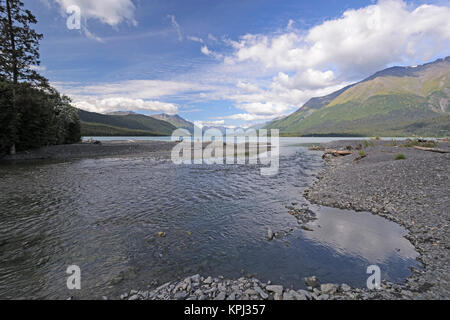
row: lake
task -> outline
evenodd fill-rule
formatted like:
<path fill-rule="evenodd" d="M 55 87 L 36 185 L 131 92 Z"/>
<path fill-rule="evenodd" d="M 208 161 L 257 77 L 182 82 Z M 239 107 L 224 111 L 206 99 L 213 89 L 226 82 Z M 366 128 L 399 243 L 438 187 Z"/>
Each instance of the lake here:
<path fill-rule="evenodd" d="M 0 299 L 20 298 L 65 299 L 71 296 L 82 299 L 108 297 L 115 298 L 130 289 L 144 288 L 196 274 L 236 278 L 250 274 L 263 281 L 267 280 L 297 289 L 304 288 L 303 278 L 314 274 L 323 282 L 345 283 L 355 286 L 366 286 L 366 268 L 374 263 L 381 267 L 382 278 L 399 283 L 410 275 L 409 267 L 418 266 L 415 249 L 404 237 L 405 229 L 378 216 L 308 204 L 302 193 L 314 180 L 314 176 L 323 166 L 321 153 L 310 151 L 300 144 L 327 142 L 331 138 L 281 138 L 279 174 L 272 176 L 260 176 L 260 165 L 176 165 L 169 161 L 158 161 L 143 156 L 137 157 L 89 159 L 64 162 L 42 162 L 0 166 Z M 287 207 L 294 203 L 297 208 L 307 204 L 317 214 L 317 220 L 308 224 L 309 231 L 301 229 Z M 68 291 L 66 269 L 70 264 L 81 267 L 82 291 Z M 168 137 L 113 137 L 106 140 L 170 139 Z M 267 228 L 286 235 L 272 241 L 267 240 Z M 164 231 L 165 237 L 157 236 Z"/>

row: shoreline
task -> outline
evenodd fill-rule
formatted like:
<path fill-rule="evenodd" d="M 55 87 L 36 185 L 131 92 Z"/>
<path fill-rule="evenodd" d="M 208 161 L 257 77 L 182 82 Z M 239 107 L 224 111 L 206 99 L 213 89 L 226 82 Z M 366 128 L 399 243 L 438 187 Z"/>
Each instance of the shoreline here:
<path fill-rule="evenodd" d="M 243 277 L 236 280 L 226 279 L 222 277 L 203 277 L 196 275 L 177 281 L 168 282 L 152 290 L 132 290 L 120 296 L 121 300 L 356 300 L 449 299 L 449 264 L 446 258 L 448 248 L 448 226 L 450 201 L 448 193 L 450 154 L 438 154 L 405 147 L 399 142 L 379 141 L 371 140 L 371 144 L 364 148 L 364 158 L 357 152 L 345 157 L 326 158 L 324 169 L 318 173 L 316 181 L 305 191 L 304 197 L 313 204 L 358 211 L 366 211 L 381 216 L 406 228 L 409 232 L 406 238 L 412 243 L 419 255 L 417 259 L 422 265 L 421 269 L 412 268 L 410 276 L 400 285 L 382 280 L 380 290 L 370 290 L 366 288 L 353 288 L 345 284 L 320 284 L 320 280 L 313 276 L 305 278 L 306 290 L 293 290 L 270 282 L 264 283 L 253 277 Z M 343 150 L 358 148 L 363 141 L 343 140 L 323 144 L 322 147 Z M 406 160 L 394 160 L 396 153 L 405 153 Z M 449 143 L 441 142 L 438 147 L 449 148 Z"/>
<path fill-rule="evenodd" d="M 47 160 L 61 160 L 66 161 L 82 159 L 108 157 L 121 156 L 121 157 L 145 155 L 154 156 L 158 158 L 169 159 L 171 151 L 177 142 L 158 141 L 150 140 L 143 141 L 123 140 L 112 140 L 110 141 L 104 141 L 97 144 L 93 143 L 84 142 L 73 144 L 48 146 L 26 151 L 19 152 L 15 155 L 7 155 L 0 158 L 0 164 L 11 163 L 20 163 L 32 161 Z"/>

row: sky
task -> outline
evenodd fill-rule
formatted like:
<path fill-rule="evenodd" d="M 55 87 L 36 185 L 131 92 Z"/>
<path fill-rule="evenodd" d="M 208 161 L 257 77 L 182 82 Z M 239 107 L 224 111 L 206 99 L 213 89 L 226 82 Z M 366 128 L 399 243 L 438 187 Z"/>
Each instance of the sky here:
<path fill-rule="evenodd" d="M 22 0 L 38 19 L 36 30 L 44 35 L 41 45 L 41 64 L 38 69 L 62 93 L 71 97 L 75 106 L 90 111 L 103 113 L 128 110 L 145 114 L 167 113 L 174 114 L 201 125 L 248 126 L 292 113 L 302 107 L 310 98 L 329 94 L 347 85 L 363 79 L 384 68 L 396 65 L 417 65 L 450 55 L 450 0 L 409 1 L 397 0 L 364 1 L 320 0 L 311 1 L 289 0 L 29 0 Z M 67 20 L 73 21 L 73 5 L 80 10 L 80 29 L 69 28 Z"/>

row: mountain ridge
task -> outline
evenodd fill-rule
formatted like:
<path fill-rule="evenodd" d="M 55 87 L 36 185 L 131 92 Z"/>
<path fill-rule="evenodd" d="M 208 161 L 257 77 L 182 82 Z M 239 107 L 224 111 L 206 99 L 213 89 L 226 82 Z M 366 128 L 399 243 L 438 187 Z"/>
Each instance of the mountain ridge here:
<path fill-rule="evenodd" d="M 363 80 L 345 87 L 324 97 L 312 98 L 299 109 L 287 117 L 270 123 L 263 128 L 269 129 L 280 129 L 281 135 L 309 136 L 313 135 L 398 136 L 422 135 L 437 136 L 449 135 L 450 129 L 450 56 L 423 65 L 411 67 L 393 67 L 382 70 Z"/>

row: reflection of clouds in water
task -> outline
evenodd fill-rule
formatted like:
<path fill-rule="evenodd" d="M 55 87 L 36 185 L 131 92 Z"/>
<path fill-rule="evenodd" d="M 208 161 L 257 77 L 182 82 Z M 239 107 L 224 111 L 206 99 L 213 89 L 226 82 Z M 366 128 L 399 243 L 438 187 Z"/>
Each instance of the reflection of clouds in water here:
<path fill-rule="evenodd" d="M 381 217 L 373 215 L 369 213 L 357 213 L 350 211 L 333 208 L 315 206 L 312 208 L 317 214 L 318 219 L 310 224 L 314 232 L 304 232 L 305 237 L 321 245 L 329 247 L 343 254 L 348 254 L 360 257 L 372 263 L 386 263 L 392 259 L 415 259 L 418 255 L 411 243 L 403 237 L 407 231 L 398 225 Z"/>

